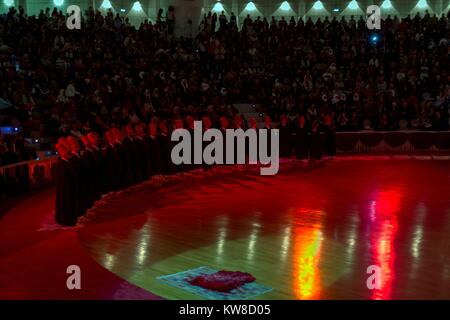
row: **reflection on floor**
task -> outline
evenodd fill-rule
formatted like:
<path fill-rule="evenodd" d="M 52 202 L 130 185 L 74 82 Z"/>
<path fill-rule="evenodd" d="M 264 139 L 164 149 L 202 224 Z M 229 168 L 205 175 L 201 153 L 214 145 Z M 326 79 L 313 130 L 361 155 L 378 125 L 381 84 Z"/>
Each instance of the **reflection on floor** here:
<path fill-rule="evenodd" d="M 355 160 L 289 164 L 281 167 L 279 174 L 271 177 L 259 176 L 259 170 L 220 168 L 208 173 L 198 172 L 190 173 L 160 188 L 158 183 L 147 183 L 106 199 L 92 210 L 82 227 L 76 229 L 35 232 L 51 209 L 53 190 L 49 190 L 15 208 L 0 221 L 0 242 L 9 244 L 0 248 L 0 297 L 36 297 L 39 291 L 45 297 L 77 298 L 77 294 L 65 289 L 65 264 L 82 264 L 86 298 L 130 298 L 134 296 L 157 297 L 147 292 L 169 299 L 200 298 L 195 295 L 157 281 L 157 277 L 203 266 L 219 269 L 249 272 L 257 278 L 257 282 L 274 289 L 256 298 L 273 299 L 378 299 L 450 298 L 450 161 L 444 160 L 383 159 L 367 161 Z M 367 283 L 367 267 L 377 265 L 381 270 L 380 289 L 368 290 Z M 121 294 L 117 293 L 117 286 L 122 287 Z M 21 273 L 27 271 L 27 276 L 21 278 Z M 99 264 L 111 272 L 100 269 Z"/>

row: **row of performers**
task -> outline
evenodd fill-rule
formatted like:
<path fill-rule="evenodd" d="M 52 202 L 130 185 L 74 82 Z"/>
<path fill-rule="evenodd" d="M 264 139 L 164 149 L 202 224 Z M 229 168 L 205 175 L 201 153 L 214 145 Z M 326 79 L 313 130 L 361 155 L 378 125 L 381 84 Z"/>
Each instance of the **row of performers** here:
<path fill-rule="evenodd" d="M 117 128 L 113 128 L 104 133 L 105 143 L 101 148 L 98 133 L 92 132 L 80 138 L 84 147 L 82 151 L 77 139 L 72 136 L 65 138 L 60 138 L 56 146 L 59 156 L 56 168 L 56 203 L 55 218 L 57 223 L 70 226 L 75 225 L 79 216 L 81 216 L 104 194 L 117 191 L 150 179 L 152 175 L 169 174 L 196 168 L 188 165 L 175 166 L 171 160 L 171 154 L 172 144 L 169 131 L 165 123 L 161 122 L 158 127 L 152 122 L 148 127 L 148 134 L 143 125 L 125 127 L 125 132 Z M 282 116 L 280 120 L 280 157 L 291 157 L 294 148 L 298 159 L 317 159 L 321 157 L 323 144 L 328 155 L 334 155 L 334 148 L 333 144 L 334 132 L 330 129 L 321 135 L 317 125 L 308 123 L 303 117 L 299 117 L 297 126 L 288 124 L 286 117 Z M 208 117 L 203 117 L 203 130 L 211 129 L 211 122 Z M 229 127 L 227 118 L 221 117 L 220 124 L 222 131 Z M 194 120 L 190 117 L 186 119 L 188 128 L 193 130 Z M 265 129 L 271 129 L 271 118 L 265 117 Z M 175 120 L 174 129 L 183 128 L 182 120 Z M 257 122 L 253 119 L 249 119 L 249 127 L 256 129 Z"/>

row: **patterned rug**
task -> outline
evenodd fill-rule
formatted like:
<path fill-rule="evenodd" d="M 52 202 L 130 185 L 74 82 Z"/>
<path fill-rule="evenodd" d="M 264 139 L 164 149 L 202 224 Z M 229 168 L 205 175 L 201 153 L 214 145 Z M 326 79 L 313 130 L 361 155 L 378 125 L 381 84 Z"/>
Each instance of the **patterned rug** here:
<path fill-rule="evenodd" d="M 169 275 L 161 276 L 156 279 L 168 285 L 176 287 L 197 295 L 205 299 L 212 300 L 246 300 L 266 293 L 272 290 L 272 288 L 261 285 L 254 282 L 246 284 L 227 293 L 223 292 L 219 292 L 202 288 L 198 286 L 191 285 L 187 280 L 188 279 L 202 275 L 215 273 L 219 271 L 206 266 L 203 266 L 198 268 L 192 269 Z"/>

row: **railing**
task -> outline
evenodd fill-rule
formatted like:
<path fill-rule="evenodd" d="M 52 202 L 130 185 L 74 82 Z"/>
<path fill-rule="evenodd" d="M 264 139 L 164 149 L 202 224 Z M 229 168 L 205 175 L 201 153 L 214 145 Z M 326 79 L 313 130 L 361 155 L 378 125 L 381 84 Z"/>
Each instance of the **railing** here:
<path fill-rule="evenodd" d="M 53 156 L 42 160 L 35 160 L 18 163 L 0 167 L 0 199 L 6 198 L 50 185 L 52 185 L 54 181 L 54 177 L 53 172 L 57 157 Z"/>
<path fill-rule="evenodd" d="M 421 153 L 450 153 L 450 131 L 363 131 L 358 132 L 340 132 L 336 134 L 336 145 L 338 153 L 398 153 L 402 154 Z"/>

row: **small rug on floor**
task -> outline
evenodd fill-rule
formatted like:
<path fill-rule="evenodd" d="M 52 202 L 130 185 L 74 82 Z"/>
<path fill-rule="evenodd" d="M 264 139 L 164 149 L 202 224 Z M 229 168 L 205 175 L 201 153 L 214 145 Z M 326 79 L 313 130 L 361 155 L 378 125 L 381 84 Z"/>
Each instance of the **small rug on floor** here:
<path fill-rule="evenodd" d="M 157 277 L 158 280 L 168 285 L 176 287 L 197 295 L 205 299 L 212 300 L 246 300 L 266 293 L 272 290 L 272 288 L 255 283 L 256 282 L 247 283 L 239 287 L 228 292 L 220 292 L 203 288 L 198 286 L 192 285 L 189 282 L 190 279 L 203 275 L 212 274 L 218 272 L 218 270 L 205 266 L 188 270 L 169 275 Z"/>

